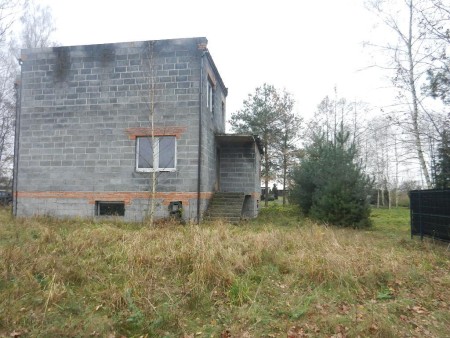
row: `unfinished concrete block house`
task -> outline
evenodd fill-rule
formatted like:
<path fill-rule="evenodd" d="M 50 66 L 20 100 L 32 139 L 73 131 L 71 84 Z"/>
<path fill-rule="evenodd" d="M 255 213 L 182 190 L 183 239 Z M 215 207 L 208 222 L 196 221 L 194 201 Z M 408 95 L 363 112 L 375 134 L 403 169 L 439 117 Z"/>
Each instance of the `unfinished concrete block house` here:
<path fill-rule="evenodd" d="M 159 219 L 178 212 L 187 221 L 201 220 L 205 215 L 212 217 L 229 217 L 233 220 L 257 215 L 260 185 L 260 148 L 257 139 L 251 135 L 225 134 L 225 114 L 227 90 L 208 50 L 206 38 L 178 39 L 23 50 L 21 60 L 22 72 L 18 92 L 14 194 L 14 212 L 16 216 L 49 215 L 60 217 L 76 216 L 87 217 L 118 215 L 126 220 L 141 221 L 148 215 L 151 196 L 156 198 L 155 216 Z M 156 194 L 151 193 L 153 171 L 156 173 Z M 153 128 L 150 120 L 153 112 Z"/>

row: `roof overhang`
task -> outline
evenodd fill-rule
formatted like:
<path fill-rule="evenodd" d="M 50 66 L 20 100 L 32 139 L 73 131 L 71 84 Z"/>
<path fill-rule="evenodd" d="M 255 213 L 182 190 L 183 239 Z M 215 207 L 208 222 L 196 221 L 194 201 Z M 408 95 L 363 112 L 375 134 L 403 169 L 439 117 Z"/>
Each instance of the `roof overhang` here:
<path fill-rule="evenodd" d="M 256 144 L 257 147 L 261 155 L 262 153 L 263 155 L 263 149 L 261 141 L 257 135 L 245 134 L 216 134 L 216 139 L 219 144 L 234 144 L 238 145 L 249 144 Z"/>

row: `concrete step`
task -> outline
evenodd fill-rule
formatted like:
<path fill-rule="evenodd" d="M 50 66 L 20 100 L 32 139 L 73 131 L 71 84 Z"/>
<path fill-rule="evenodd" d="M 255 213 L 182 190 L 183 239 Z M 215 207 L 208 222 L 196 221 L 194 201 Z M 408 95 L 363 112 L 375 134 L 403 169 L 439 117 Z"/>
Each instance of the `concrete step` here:
<path fill-rule="evenodd" d="M 215 212 L 213 213 L 209 213 L 205 214 L 205 217 L 241 217 L 241 213 L 235 212 Z"/>
<path fill-rule="evenodd" d="M 213 194 L 215 195 L 213 196 L 218 197 L 234 197 L 239 196 L 243 197 L 244 195 L 243 193 L 235 192 L 217 192 Z"/>
<path fill-rule="evenodd" d="M 240 222 L 241 221 L 241 217 L 221 217 L 214 216 L 210 217 L 205 217 L 205 220 L 210 221 L 217 221 L 222 220 L 231 223 L 235 224 Z"/>
<path fill-rule="evenodd" d="M 242 193 L 236 193 L 218 192 L 214 194 L 214 195 L 205 214 L 205 220 L 217 220 L 221 219 L 228 222 L 234 223 L 238 223 L 241 219 L 242 211 L 245 195 Z"/>
<path fill-rule="evenodd" d="M 236 203 L 218 204 L 213 202 L 208 205 L 212 208 L 227 208 L 227 207 L 231 208 L 235 208 L 243 205 L 243 201 Z"/>

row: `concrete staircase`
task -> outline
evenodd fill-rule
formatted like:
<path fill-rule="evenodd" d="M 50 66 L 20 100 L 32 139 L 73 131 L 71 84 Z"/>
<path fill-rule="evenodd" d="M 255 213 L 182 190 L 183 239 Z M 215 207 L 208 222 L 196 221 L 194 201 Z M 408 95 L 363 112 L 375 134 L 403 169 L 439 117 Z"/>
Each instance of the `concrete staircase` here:
<path fill-rule="evenodd" d="M 238 223 L 241 219 L 243 206 L 245 195 L 242 193 L 216 192 L 210 202 L 204 218 L 206 220 L 217 220 L 221 219 L 227 221 L 231 223 Z"/>

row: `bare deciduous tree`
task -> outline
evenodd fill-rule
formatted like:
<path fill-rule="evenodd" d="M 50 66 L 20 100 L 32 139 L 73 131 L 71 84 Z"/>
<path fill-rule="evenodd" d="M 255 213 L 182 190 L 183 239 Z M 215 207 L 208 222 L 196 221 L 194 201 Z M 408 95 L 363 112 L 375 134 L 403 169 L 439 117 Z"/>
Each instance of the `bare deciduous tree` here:
<path fill-rule="evenodd" d="M 10 31 L 15 18 L 15 11 L 19 4 L 19 0 L 0 0 L 0 42 L 4 43 L 8 34 Z"/>
<path fill-rule="evenodd" d="M 29 0 L 24 3 L 23 8 L 23 13 L 20 19 L 22 27 L 21 36 L 21 47 L 26 48 L 42 48 L 51 46 L 56 44 L 52 39 L 52 35 L 56 30 L 52 13 L 50 7 L 38 4 L 33 0 Z"/>
<path fill-rule="evenodd" d="M 429 34 L 423 28 L 423 14 L 426 8 L 431 5 L 434 0 L 412 0 L 396 1 L 372 0 L 367 2 L 369 7 L 378 17 L 380 21 L 392 32 L 391 41 L 382 45 L 374 43 L 372 47 L 377 47 L 383 54 L 389 58 L 382 68 L 391 70 L 393 86 L 398 90 L 397 103 L 390 116 L 393 123 L 401 128 L 407 135 L 406 142 L 412 142 L 421 172 L 428 187 L 432 185 L 428 160 L 430 155 L 426 146 L 430 138 L 429 129 L 423 126 L 431 123 L 434 127 L 434 132 L 439 133 L 439 127 L 436 119 L 436 115 L 427 103 L 427 96 L 423 94 L 421 89 L 426 82 L 427 75 L 430 65 L 430 56 L 434 55 L 438 48 L 436 44 L 430 43 Z"/>
<path fill-rule="evenodd" d="M 155 107 L 154 103 L 155 97 L 155 76 L 154 53 L 154 43 L 155 42 L 151 41 L 146 44 L 147 63 L 149 99 L 149 103 L 148 107 L 149 111 L 149 119 L 151 134 L 151 139 L 152 153 L 155 154 L 157 150 L 156 148 L 155 135 L 154 136 L 155 130 Z M 157 177 L 157 173 L 156 169 L 151 171 L 150 190 L 150 208 L 148 217 L 149 221 L 149 225 L 152 226 L 154 222 L 156 199 Z"/>
<path fill-rule="evenodd" d="M 291 94 L 286 91 L 283 91 L 279 98 L 280 119 L 279 117 L 280 133 L 275 143 L 277 156 L 279 159 L 281 170 L 283 189 L 283 205 L 286 205 L 286 196 L 285 192 L 287 187 L 288 175 L 288 170 L 293 164 L 293 160 L 298 149 L 297 145 L 302 119 L 293 112 L 294 100 Z"/>
<path fill-rule="evenodd" d="M 0 178 L 11 178 L 11 173 L 13 156 L 15 105 L 14 81 L 17 67 L 16 61 L 11 58 L 8 41 L 8 37 L 15 17 L 18 1 L 6 0 L 0 0 Z"/>

